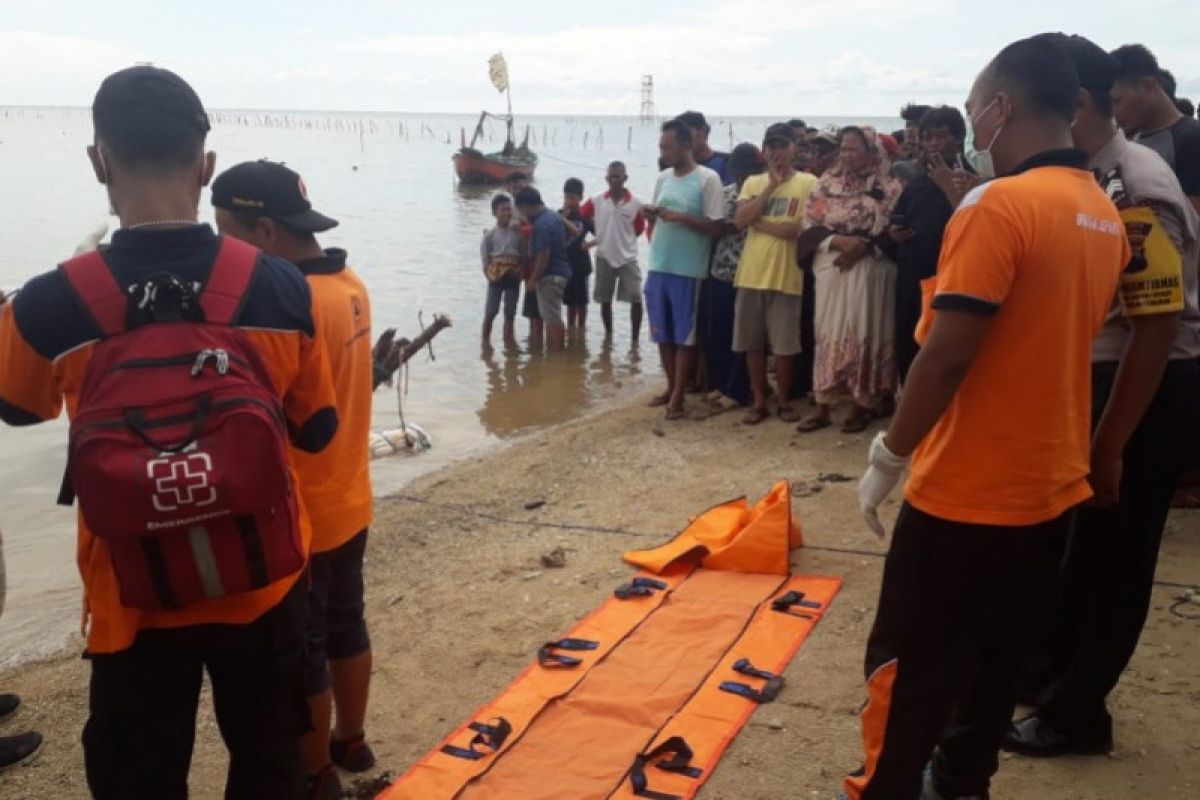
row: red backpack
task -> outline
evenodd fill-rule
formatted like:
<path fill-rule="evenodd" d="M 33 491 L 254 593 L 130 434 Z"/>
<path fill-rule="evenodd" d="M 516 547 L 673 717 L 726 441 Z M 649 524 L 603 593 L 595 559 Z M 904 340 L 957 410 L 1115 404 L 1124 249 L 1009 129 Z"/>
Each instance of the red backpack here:
<path fill-rule="evenodd" d="M 298 507 L 288 465 L 286 419 L 265 362 L 255 345 L 233 324 L 251 283 L 260 251 L 235 239 L 223 238 L 208 280 L 201 291 L 164 272 L 127 291 L 120 286 L 101 254 L 94 252 L 65 262 L 60 270 L 102 333 L 85 372 L 77 410 L 71 422 L 67 478 L 90 530 L 108 545 L 124 606 L 149 610 L 178 609 L 196 602 L 256 590 L 297 571 L 306 563 L 298 525 Z M 134 307 L 150 313 L 150 321 L 131 329 L 126 323 Z"/>

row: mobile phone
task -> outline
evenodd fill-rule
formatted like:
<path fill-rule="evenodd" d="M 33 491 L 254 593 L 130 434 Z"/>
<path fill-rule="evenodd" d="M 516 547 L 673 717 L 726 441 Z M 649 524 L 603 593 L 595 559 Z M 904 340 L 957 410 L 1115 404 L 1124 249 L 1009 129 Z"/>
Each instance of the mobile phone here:
<path fill-rule="evenodd" d="M 906 214 L 903 212 L 893 212 L 889 218 L 889 223 L 891 226 L 904 229 L 908 227 Z"/>
<path fill-rule="evenodd" d="M 957 170 L 965 170 L 965 166 L 962 154 L 960 153 L 956 153 L 955 158 L 955 162 Z"/>

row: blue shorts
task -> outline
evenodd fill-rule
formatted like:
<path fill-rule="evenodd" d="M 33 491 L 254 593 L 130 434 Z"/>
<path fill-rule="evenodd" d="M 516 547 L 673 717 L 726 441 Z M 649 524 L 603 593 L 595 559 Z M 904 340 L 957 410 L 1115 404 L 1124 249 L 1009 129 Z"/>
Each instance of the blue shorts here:
<path fill-rule="evenodd" d="M 646 313 L 649 319 L 651 338 L 654 343 L 682 346 L 697 346 L 697 317 L 701 280 L 663 272 L 650 271 L 645 283 Z"/>
<path fill-rule="evenodd" d="M 484 318 L 489 321 L 499 315 L 503 303 L 504 318 L 507 322 L 515 319 L 520 291 L 520 283 L 516 281 L 503 281 L 488 284 Z"/>

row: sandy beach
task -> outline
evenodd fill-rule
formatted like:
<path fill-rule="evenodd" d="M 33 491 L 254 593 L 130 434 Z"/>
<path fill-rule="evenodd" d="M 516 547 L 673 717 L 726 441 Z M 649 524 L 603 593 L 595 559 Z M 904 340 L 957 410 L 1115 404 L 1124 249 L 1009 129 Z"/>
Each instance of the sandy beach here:
<path fill-rule="evenodd" d="M 693 513 L 740 494 L 758 498 L 777 479 L 793 480 L 797 511 L 809 547 L 792 555 L 795 572 L 842 575 L 846 583 L 831 610 L 786 672 L 787 686 L 776 703 L 759 709 L 699 795 L 708 800 L 769 800 L 834 797 L 844 772 L 857 766 L 861 758 L 857 713 L 863 700 L 861 660 L 880 582 L 884 546 L 868 533 L 858 518 L 853 481 L 827 481 L 832 476 L 859 477 L 871 431 L 847 437 L 833 429 L 805 437 L 773 418 L 754 429 L 742 426 L 736 413 L 668 424 L 640 398 L 621 407 L 559 426 L 417 479 L 379 503 L 368 556 L 368 606 L 376 659 L 368 732 L 380 763 L 368 780 L 398 775 L 502 687 L 532 658 L 537 646 L 594 608 L 631 571 L 619 560 L 623 550 L 655 544 L 671 536 Z M 1179 589 L 1159 585 L 1138 655 L 1112 699 L 1117 741 L 1112 756 L 1040 762 L 1005 757 L 992 794 L 998 798 L 1057 798 L 1081 800 L 1196 796 L 1200 781 L 1200 642 L 1197 625 L 1167 611 Z M 0 795 L 6 798 L 86 797 L 79 733 L 86 715 L 87 666 L 73 651 L 0 675 L 4 690 L 20 692 L 27 702 L 13 728 L 33 726 L 47 735 L 46 746 L 36 763 L 0 776 Z M 1162 583 L 1193 584 L 1200 573 L 1200 513 L 1175 512 L 1165 533 L 1158 578 Z M 218 798 L 223 784 L 223 752 L 208 701 L 203 701 L 191 783 L 195 798 Z M 566 553 L 565 567 L 547 568 L 540 557 L 560 547 Z M 365 779 L 350 796 L 373 796 Z"/>

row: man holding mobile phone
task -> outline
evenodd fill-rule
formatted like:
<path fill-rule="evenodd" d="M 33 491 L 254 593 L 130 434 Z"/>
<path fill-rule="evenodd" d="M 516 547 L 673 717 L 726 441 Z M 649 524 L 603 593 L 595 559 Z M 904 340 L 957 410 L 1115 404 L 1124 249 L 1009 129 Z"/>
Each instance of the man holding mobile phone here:
<path fill-rule="evenodd" d="M 766 130 L 763 148 L 768 172 L 748 178 L 741 189 L 733 224 L 748 233 L 734 282 L 737 292 L 732 350 L 746 354 L 754 402 L 742 422 L 753 426 L 767 418 L 767 350 L 776 358 L 778 416 L 787 423 L 799 421 L 799 415 L 790 404 L 795 361 L 801 350 L 800 324 L 804 274 L 796 267 L 796 248 L 807 198 L 818 181 L 814 176 L 794 170 L 796 143 L 793 128 L 786 123 L 775 123 Z"/>
<path fill-rule="evenodd" d="M 920 160 L 925 169 L 907 184 L 898 200 L 891 217 L 888 232 L 895 249 L 893 256 L 897 264 L 896 303 L 896 364 L 902 382 L 919 350 L 914 333 L 921 313 L 921 282 L 935 275 L 940 254 L 944 230 L 954 210 L 949 198 L 930 173 L 932 169 L 952 164 L 961 165 L 966 123 L 957 108 L 940 106 L 927 110 L 919 120 Z"/>

